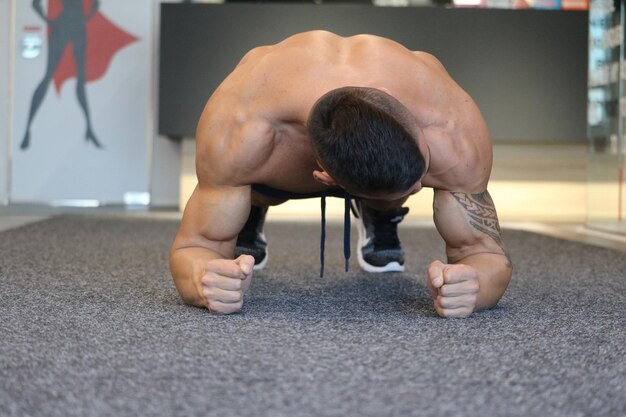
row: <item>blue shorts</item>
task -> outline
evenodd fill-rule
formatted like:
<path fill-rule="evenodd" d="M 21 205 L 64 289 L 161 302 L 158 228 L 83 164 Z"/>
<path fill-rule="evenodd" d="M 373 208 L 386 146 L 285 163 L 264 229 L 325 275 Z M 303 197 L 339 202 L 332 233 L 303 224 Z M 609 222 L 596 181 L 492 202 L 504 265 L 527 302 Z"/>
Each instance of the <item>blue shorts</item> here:
<path fill-rule="evenodd" d="M 298 193 L 285 191 L 260 184 L 252 184 L 251 187 L 253 191 L 268 197 L 279 199 L 300 199 L 328 197 L 332 197 L 345 198 L 348 193 L 344 190 L 340 188 L 332 188 L 313 193 Z"/>

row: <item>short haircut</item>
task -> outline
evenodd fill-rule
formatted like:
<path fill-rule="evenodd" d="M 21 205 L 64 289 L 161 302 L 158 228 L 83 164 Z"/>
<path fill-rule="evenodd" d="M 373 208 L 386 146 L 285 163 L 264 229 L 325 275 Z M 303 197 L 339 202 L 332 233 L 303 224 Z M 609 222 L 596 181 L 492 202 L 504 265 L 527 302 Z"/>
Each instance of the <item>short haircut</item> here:
<path fill-rule="evenodd" d="M 341 186 L 363 192 L 399 192 L 406 191 L 422 177 L 425 167 L 425 162 L 414 136 L 410 134 L 408 129 L 413 122 L 408 111 L 399 101 L 378 89 L 358 87 L 345 87 L 330 91 L 321 97 L 314 105 L 310 113 L 307 127 L 314 153 L 325 169 Z"/>

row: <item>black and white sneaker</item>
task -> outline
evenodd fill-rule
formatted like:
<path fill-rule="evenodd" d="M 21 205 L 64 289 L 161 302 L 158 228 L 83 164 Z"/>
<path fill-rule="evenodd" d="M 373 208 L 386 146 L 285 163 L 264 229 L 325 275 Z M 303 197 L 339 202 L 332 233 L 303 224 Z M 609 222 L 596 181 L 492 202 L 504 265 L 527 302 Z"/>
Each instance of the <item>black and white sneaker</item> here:
<path fill-rule="evenodd" d="M 254 270 L 260 270 L 264 268 L 268 262 L 267 243 L 263 232 L 263 228 L 268 208 L 262 207 L 252 206 L 248 219 L 238 236 L 234 253 L 234 257 L 236 258 L 243 254 L 254 256 L 255 261 Z"/>
<path fill-rule="evenodd" d="M 404 253 L 401 247 L 397 232 L 397 226 L 408 212 L 409 208 L 403 207 L 386 211 L 378 211 L 366 206 L 363 201 L 354 199 L 352 203 L 352 211 L 355 216 L 359 238 L 357 247 L 358 261 L 362 269 L 368 272 L 404 272 Z"/>

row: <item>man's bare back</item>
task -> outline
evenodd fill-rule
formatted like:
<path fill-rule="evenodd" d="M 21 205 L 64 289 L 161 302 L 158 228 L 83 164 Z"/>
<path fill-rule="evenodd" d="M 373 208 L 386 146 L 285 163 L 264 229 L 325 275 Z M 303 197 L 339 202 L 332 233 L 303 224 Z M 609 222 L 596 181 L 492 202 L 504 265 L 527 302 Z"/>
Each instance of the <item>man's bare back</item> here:
<path fill-rule="evenodd" d="M 246 221 L 251 205 L 266 205 L 276 202 L 252 191 L 251 185 L 260 184 L 288 192 L 309 193 L 343 186 L 322 168 L 312 149 L 307 126 L 311 110 L 320 97 L 330 91 L 350 86 L 377 89 L 393 97 L 406 108 L 412 117 L 410 130 L 427 162 L 425 173 L 414 186 L 401 193 L 361 193 L 368 205 L 380 210 L 401 205 L 407 197 L 425 187 L 435 188 L 435 222 L 447 245 L 449 264 L 433 262 L 429 268 L 429 283 L 438 313 L 444 316 L 465 316 L 477 309 L 495 305 L 510 280 L 510 265 L 500 238 L 495 209 L 486 189 L 491 169 L 492 151 L 488 129 L 475 103 L 452 79 L 438 60 L 430 54 L 410 51 L 394 41 L 370 35 L 343 38 L 328 32 L 316 31 L 295 35 L 275 45 L 256 48 L 249 52 L 209 99 L 201 117 L 196 134 L 197 147 L 196 166 L 199 184 L 186 208 L 182 225 L 172 250 L 172 273 L 180 293 L 187 302 L 219 312 L 230 313 L 241 308 L 245 288 L 251 280 L 253 261 L 244 256 L 231 261 L 237 236 Z M 478 203 L 492 211 L 481 226 L 471 223 L 471 205 Z M 223 286 L 231 285 L 233 280 L 243 280 L 233 291 L 240 293 L 236 301 L 222 302 L 215 294 L 225 295 Z M 450 296 L 444 296 L 446 284 L 451 289 L 463 287 L 463 306 L 450 303 Z M 490 269 L 489 260 L 498 263 L 495 273 L 481 274 L 481 268 Z M 479 292 L 481 278 L 485 285 Z"/>
<path fill-rule="evenodd" d="M 328 91 L 344 86 L 360 86 L 386 89 L 409 109 L 415 117 L 433 156 L 428 174 L 422 182 L 424 186 L 458 191 L 477 192 L 485 189 L 491 169 L 491 142 L 486 124 L 474 102 L 450 77 L 436 58 L 424 52 L 413 52 L 388 39 L 369 35 L 361 35 L 343 38 L 328 32 L 316 31 L 295 35 L 276 45 L 256 48 L 249 52 L 211 97 L 200 120 L 196 140 L 211 150 L 211 144 L 201 141 L 214 141 L 215 123 L 248 131 L 253 138 L 243 144 L 236 144 L 232 148 L 258 158 L 250 163 L 257 166 L 250 176 L 236 179 L 243 183 L 262 183 L 289 191 L 306 192 L 319 190 L 323 185 L 313 179 L 311 172 L 317 165 L 311 152 L 305 126 L 310 109 L 318 98 Z M 224 162 L 222 153 L 210 150 L 204 163 L 213 165 Z M 242 167 L 232 166 L 239 173 Z M 249 135 L 236 136 L 245 140 Z"/>

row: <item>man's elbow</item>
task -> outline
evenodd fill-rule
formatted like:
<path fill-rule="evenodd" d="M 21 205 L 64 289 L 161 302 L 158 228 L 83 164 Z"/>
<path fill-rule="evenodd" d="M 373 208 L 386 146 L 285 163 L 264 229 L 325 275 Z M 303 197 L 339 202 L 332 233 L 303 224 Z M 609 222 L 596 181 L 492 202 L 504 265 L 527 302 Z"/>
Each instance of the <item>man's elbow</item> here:
<path fill-rule="evenodd" d="M 506 291 L 512 277 L 512 267 L 509 262 L 506 268 L 497 272 L 487 284 L 486 282 L 486 288 L 480 288 L 484 296 L 480 297 L 482 302 L 479 302 L 478 309 L 488 309 L 496 307 L 498 303 Z"/>
<path fill-rule="evenodd" d="M 184 257 L 180 250 L 173 246 L 170 252 L 169 263 L 171 276 L 175 286 L 183 302 L 187 304 L 199 307 L 205 307 L 202 298 L 198 296 L 198 292 L 193 283 L 193 268 L 190 269 L 191 265 Z"/>

